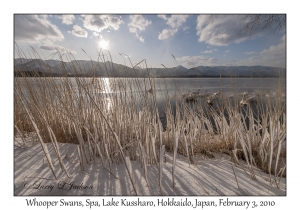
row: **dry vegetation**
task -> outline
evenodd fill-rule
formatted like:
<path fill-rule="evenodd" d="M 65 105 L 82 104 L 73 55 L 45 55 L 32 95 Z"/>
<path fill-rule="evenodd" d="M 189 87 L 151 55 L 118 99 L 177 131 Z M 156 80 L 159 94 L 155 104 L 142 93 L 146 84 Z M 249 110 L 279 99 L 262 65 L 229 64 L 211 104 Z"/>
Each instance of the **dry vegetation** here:
<path fill-rule="evenodd" d="M 231 103 L 222 97 L 212 106 L 201 106 L 201 103 L 187 103 L 181 98 L 182 92 L 179 86 L 174 97 L 170 98 L 167 88 L 164 93 L 166 100 L 164 112 L 166 117 L 166 124 L 162 123 L 156 102 L 156 95 L 154 79 L 150 78 L 141 79 L 133 78 L 122 79 L 118 78 L 111 78 L 109 84 L 107 78 L 83 77 L 71 77 L 65 72 L 65 77 L 16 77 L 14 83 L 14 116 L 15 136 L 25 136 L 35 133 L 42 146 L 53 174 L 55 175 L 52 165 L 53 160 L 48 154 L 47 143 L 52 143 L 59 160 L 62 159 L 57 142 L 78 144 L 78 159 L 84 171 L 83 162 L 91 163 L 100 160 L 107 171 L 110 171 L 110 163 L 116 163 L 125 164 L 133 186 L 135 188 L 131 173 L 131 160 L 139 161 L 144 169 L 147 182 L 147 167 L 151 164 L 160 169 L 164 160 L 164 150 L 174 153 L 173 173 L 176 169 L 176 154 L 180 153 L 187 157 L 190 163 L 194 165 L 194 159 L 197 154 L 202 154 L 208 157 L 213 157 L 213 153 L 224 152 L 229 154 L 236 165 L 242 159 L 246 161 L 249 167 L 243 169 L 254 179 L 260 174 L 254 174 L 252 167 L 258 167 L 270 174 L 270 183 L 277 184 L 281 176 L 285 174 L 286 132 L 286 120 L 285 103 L 280 103 L 280 97 L 273 103 L 255 104 L 256 109 L 255 113 L 250 106 L 241 107 L 235 98 L 236 103 Z M 65 55 L 68 60 L 73 62 L 67 63 L 73 75 L 83 70 L 71 55 Z M 99 51 L 99 60 L 104 61 L 110 55 Z M 61 169 L 67 173 L 61 160 Z M 23 70 L 15 68 L 21 75 Z M 33 51 L 34 58 L 40 57 Z M 22 51 L 18 50 L 19 56 L 22 56 Z M 20 147 L 26 147 L 24 142 Z M 56 54 L 62 59 L 61 54 Z M 98 67 L 94 66 L 96 72 Z M 145 64 L 144 60 L 140 65 Z M 176 107 L 174 110 L 171 104 Z"/>

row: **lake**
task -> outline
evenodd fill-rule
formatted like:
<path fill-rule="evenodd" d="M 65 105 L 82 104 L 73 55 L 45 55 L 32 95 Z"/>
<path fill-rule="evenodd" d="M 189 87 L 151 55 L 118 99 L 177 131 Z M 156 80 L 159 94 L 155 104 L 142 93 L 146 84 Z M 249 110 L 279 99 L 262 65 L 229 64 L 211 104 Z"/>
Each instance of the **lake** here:
<path fill-rule="evenodd" d="M 236 103 L 238 104 L 242 98 L 241 94 L 245 92 L 253 93 L 254 91 L 261 90 L 268 96 L 269 101 L 275 101 L 276 93 L 280 88 L 283 92 L 281 102 L 285 104 L 286 80 L 281 78 L 156 78 L 152 79 L 144 78 L 79 78 L 82 84 L 92 96 L 97 98 L 106 99 L 108 109 L 112 108 L 112 104 L 110 102 L 112 97 L 117 96 L 125 98 L 128 103 L 134 100 L 137 108 L 142 107 L 143 102 L 151 104 L 155 101 L 163 124 L 165 124 L 165 116 L 164 109 L 168 98 L 170 99 L 172 110 L 175 111 L 175 99 L 182 100 L 182 95 L 189 92 L 187 91 L 196 92 L 200 89 L 199 93 L 204 93 L 206 91 L 212 94 L 220 91 L 223 99 L 233 102 L 233 100 L 229 96 L 235 93 L 237 97 Z M 73 89 L 72 91 L 78 92 L 78 86 L 75 78 L 70 77 L 68 78 L 50 78 L 58 84 L 63 84 L 62 81 L 68 81 L 72 83 Z M 46 78 L 25 78 L 33 85 L 41 85 Z M 193 102 L 191 105 L 196 104 L 201 106 L 205 106 L 205 98 Z M 16 81 L 20 81 L 24 79 L 16 77 Z"/>
<path fill-rule="evenodd" d="M 280 88 L 283 93 L 283 96 L 285 96 L 286 90 L 286 80 L 281 78 L 236 78 L 238 79 L 230 78 L 161 78 L 156 78 L 151 81 L 147 79 L 141 78 L 138 79 L 134 78 L 105 78 L 103 80 L 106 87 L 104 92 L 113 94 L 122 92 L 124 89 L 120 83 L 125 85 L 132 84 L 132 89 L 125 90 L 143 97 L 140 93 L 147 92 L 149 96 L 152 88 L 156 90 L 156 103 L 160 106 L 166 102 L 166 98 L 167 96 L 171 98 L 176 94 L 179 96 L 181 96 L 189 91 L 196 92 L 200 89 L 200 93 L 204 93 L 205 90 L 209 93 L 215 93 L 220 91 L 225 99 L 231 95 L 235 93 L 239 95 L 245 92 L 253 93 L 255 91 L 259 90 L 263 91 L 272 97 L 276 97 L 276 93 Z M 115 84 L 120 84 L 115 88 L 111 88 Z M 239 96 L 239 101 L 243 96 Z M 93 79 L 89 78 L 87 82 Z M 283 97 L 283 101 L 286 99 Z M 141 84 L 140 86 L 137 84 Z"/>

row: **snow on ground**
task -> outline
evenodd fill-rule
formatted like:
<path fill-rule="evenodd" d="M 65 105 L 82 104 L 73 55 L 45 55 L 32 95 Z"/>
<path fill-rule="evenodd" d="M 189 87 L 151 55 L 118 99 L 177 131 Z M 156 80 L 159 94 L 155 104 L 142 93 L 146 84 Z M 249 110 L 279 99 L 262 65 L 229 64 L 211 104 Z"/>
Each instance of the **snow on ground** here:
<path fill-rule="evenodd" d="M 47 144 L 50 154 L 52 158 L 57 180 L 54 178 L 41 147 L 40 143 L 32 141 L 28 143 L 26 148 L 20 148 L 21 139 L 16 138 L 19 143 L 15 142 L 14 159 L 14 196 L 22 195 L 26 196 L 33 195 L 96 195 L 135 195 L 133 188 L 124 164 L 111 164 L 111 172 L 116 175 L 117 179 L 106 170 L 103 167 L 99 161 L 90 165 L 84 164 L 84 171 L 82 171 L 79 163 L 76 149 L 76 145 L 59 143 L 59 149 L 62 156 L 63 162 L 70 176 L 70 179 L 62 171 L 51 144 Z M 242 160 L 244 169 L 240 166 L 234 164 L 231 165 L 230 156 L 223 154 L 214 154 L 216 158 L 210 159 L 206 159 L 200 156 L 197 157 L 194 165 L 189 165 L 187 158 L 181 155 L 177 156 L 175 175 L 175 188 L 173 188 L 172 179 L 172 165 L 173 155 L 167 152 L 163 170 L 162 183 L 162 187 L 163 195 L 167 195 L 171 196 L 176 195 L 197 195 L 224 196 L 239 195 L 286 195 L 286 179 L 282 178 L 278 189 L 273 182 L 272 187 L 269 181 L 269 176 L 255 168 L 256 180 L 251 179 L 246 165 Z M 159 184 L 159 172 L 155 164 L 151 166 L 148 164 L 148 173 L 149 187 L 144 177 L 144 171 L 141 167 L 140 163 L 136 161 L 132 161 L 132 171 L 139 195 L 161 195 Z M 236 174 L 237 182 L 233 172 L 232 165 L 233 165 Z M 237 185 L 238 180 L 239 189 Z"/>

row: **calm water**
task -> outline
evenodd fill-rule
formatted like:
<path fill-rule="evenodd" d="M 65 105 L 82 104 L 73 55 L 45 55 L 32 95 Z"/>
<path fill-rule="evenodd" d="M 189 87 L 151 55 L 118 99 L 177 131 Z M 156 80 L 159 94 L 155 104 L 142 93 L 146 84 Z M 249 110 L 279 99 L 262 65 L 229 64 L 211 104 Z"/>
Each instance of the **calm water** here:
<path fill-rule="evenodd" d="M 156 94 L 156 99 L 158 106 L 160 110 L 164 103 L 165 105 L 167 94 L 171 99 L 175 94 L 181 96 L 189 91 L 196 92 L 200 89 L 200 94 L 204 93 L 205 89 L 209 93 L 214 93 L 220 91 L 222 92 L 224 98 L 226 98 L 234 93 L 238 94 L 242 94 L 246 91 L 250 93 L 259 90 L 266 91 L 271 97 L 276 95 L 276 91 L 281 88 L 282 91 L 285 95 L 286 89 L 286 83 L 285 79 L 275 78 L 240 78 L 236 79 L 228 78 L 169 78 L 166 79 L 162 78 L 157 78 L 152 81 L 154 81 L 151 87 L 155 86 Z M 119 79 L 106 79 L 106 83 L 110 85 L 117 83 L 122 83 L 127 84 L 131 82 L 135 84 L 143 84 L 141 89 L 136 85 L 134 87 L 131 91 L 136 93 L 138 96 L 140 92 L 150 92 L 147 90 L 151 90 L 150 82 L 146 79 L 123 79 L 117 78 Z M 113 93 L 120 92 L 120 90 L 114 90 L 110 89 L 105 91 Z M 239 102 L 243 96 L 239 96 L 238 98 Z"/>
<path fill-rule="evenodd" d="M 179 92 L 185 93 L 189 91 L 195 92 L 199 89 L 201 89 L 200 93 L 203 93 L 205 89 L 210 93 L 218 92 L 220 90 L 225 96 L 229 96 L 235 92 L 239 94 L 245 92 L 245 91 L 252 92 L 259 89 L 264 90 L 268 92 L 275 92 L 280 86 L 285 92 L 286 81 L 282 79 L 276 78 L 237 78 L 239 79 L 225 78 L 220 79 L 218 78 L 187 78 L 165 79 L 159 78 L 155 80 L 156 90 L 159 96 L 159 92 L 163 92 L 167 89 L 170 95 L 174 94 L 176 90 L 180 90 Z"/>
<path fill-rule="evenodd" d="M 286 89 L 286 80 L 278 78 L 239 78 L 237 79 L 227 78 L 157 78 L 152 80 L 141 78 L 138 79 L 134 78 L 98 78 L 92 84 L 93 78 L 85 78 L 81 81 L 83 85 L 88 85 L 90 93 L 95 96 L 99 94 L 106 96 L 108 102 L 110 97 L 116 94 L 125 96 L 125 92 L 128 93 L 128 101 L 130 101 L 130 97 L 134 97 L 136 102 L 137 108 L 141 106 L 141 103 L 146 96 L 149 100 L 149 104 L 153 102 L 153 96 L 151 92 L 152 86 L 156 90 L 155 97 L 156 102 L 162 123 L 165 125 L 166 121 L 164 110 L 166 103 L 166 99 L 167 97 L 171 98 L 171 105 L 175 112 L 175 102 L 174 95 L 180 96 L 188 91 L 195 92 L 199 89 L 201 94 L 206 90 L 207 92 L 212 93 L 220 91 L 222 92 L 224 98 L 230 100 L 228 97 L 234 93 L 240 94 L 246 91 L 250 93 L 259 89 L 267 92 L 273 98 L 280 87 L 285 95 Z M 70 79 L 76 92 L 77 86 L 75 78 L 67 78 Z M 198 99 L 196 103 L 198 105 L 205 105 L 205 99 Z M 26 78 L 34 85 L 36 84 L 36 78 Z M 242 96 L 238 96 L 237 104 L 241 100 Z M 53 78 L 53 80 L 60 81 L 60 78 Z M 283 97 L 282 102 L 285 103 L 285 97 Z M 17 82 L 22 78 L 16 78 Z"/>
<path fill-rule="evenodd" d="M 91 94 L 106 94 L 107 96 L 126 92 L 129 93 L 136 94 L 136 99 L 139 100 L 139 97 L 144 97 L 145 92 L 150 97 L 151 88 L 155 86 L 156 94 L 156 100 L 158 105 L 165 103 L 167 95 L 171 98 L 176 94 L 180 96 L 190 91 L 193 92 L 197 92 L 199 88 L 202 94 L 205 90 L 210 93 L 221 91 L 225 98 L 233 94 L 233 93 L 240 94 L 246 91 L 250 93 L 259 89 L 267 92 L 274 97 L 277 89 L 281 88 L 284 94 L 286 91 L 286 80 L 278 78 L 239 78 L 237 79 L 227 78 L 157 78 L 152 80 L 141 78 L 138 79 L 134 78 L 97 78 L 98 81 L 89 86 Z M 81 84 L 87 84 L 92 83 L 93 78 L 84 78 Z M 75 78 L 67 78 L 70 79 L 74 87 L 76 92 L 77 86 Z M 36 78 L 26 78 L 34 85 L 36 85 Z M 53 80 L 60 81 L 60 78 L 53 78 Z M 17 82 L 22 78 L 16 78 Z"/>

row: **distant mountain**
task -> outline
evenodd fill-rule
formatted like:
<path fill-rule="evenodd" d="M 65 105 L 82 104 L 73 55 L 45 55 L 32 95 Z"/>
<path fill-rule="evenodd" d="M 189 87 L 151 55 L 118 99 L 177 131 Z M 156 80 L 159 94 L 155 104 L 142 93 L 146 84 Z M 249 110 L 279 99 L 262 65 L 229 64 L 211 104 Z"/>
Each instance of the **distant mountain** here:
<path fill-rule="evenodd" d="M 18 59 L 14 59 L 15 65 L 25 63 L 32 60 L 33 59 L 20 58 L 16 58 Z"/>
<path fill-rule="evenodd" d="M 199 66 L 195 68 L 200 77 L 202 76 L 211 77 L 221 76 L 226 77 L 235 77 L 233 76 L 242 77 L 279 77 L 281 73 L 285 72 L 285 68 L 284 71 L 280 68 L 264 66 L 212 66 L 214 67 L 206 66 Z M 190 70 L 189 73 L 191 74 Z"/>
<path fill-rule="evenodd" d="M 188 69 L 180 65 L 172 68 L 153 68 L 143 69 L 139 67 L 132 68 L 124 65 L 113 63 L 109 61 L 105 62 L 90 61 L 84 60 L 74 60 L 70 62 L 64 62 L 57 60 L 26 59 L 19 59 L 15 59 L 14 65 L 15 75 L 21 75 L 15 72 L 31 72 L 27 75 L 33 75 L 33 72 L 39 72 L 38 75 L 53 76 L 60 76 L 68 74 L 70 75 L 85 76 L 110 77 L 187 77 L 262 77 L 276 77 L 285 76 L 286 69 L 264 66 L 199 66 Z"/>
<path fill-rule="evenodd" d="M 180 65 L 175 68 L 181 71 L 184 71 L 189 70 L 181 65 Z"/>

